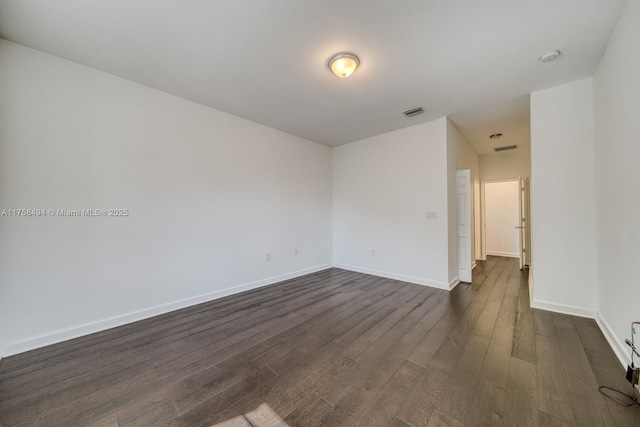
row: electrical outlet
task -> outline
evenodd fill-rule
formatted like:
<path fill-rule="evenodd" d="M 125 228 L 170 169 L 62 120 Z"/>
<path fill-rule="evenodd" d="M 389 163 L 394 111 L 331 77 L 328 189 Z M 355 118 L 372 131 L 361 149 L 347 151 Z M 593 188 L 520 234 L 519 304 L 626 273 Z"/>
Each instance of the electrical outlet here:
<path fill-rule="evenodd" d="M 376 254 L 376 253 L 375 249 L 371 249 L 371 256 L 375 256 Z"/>
<path fill-rule="evenodd" d="M 269 252 L 267 252 L 265 258 L 266 261 L 270 261 L 271 260 L 271 256 Z"/>
<path fill-rule="evenodd" d="M 294 251 L 294 255 L 298 255 L 299 251 L 298 253 L 298 248 L 295 248 Z"/>
<path fill-rule="evenodd" d="M 426 219 L 437 219 L 437 212 L 431 211 L 427 211 L 426 214 Z"/>

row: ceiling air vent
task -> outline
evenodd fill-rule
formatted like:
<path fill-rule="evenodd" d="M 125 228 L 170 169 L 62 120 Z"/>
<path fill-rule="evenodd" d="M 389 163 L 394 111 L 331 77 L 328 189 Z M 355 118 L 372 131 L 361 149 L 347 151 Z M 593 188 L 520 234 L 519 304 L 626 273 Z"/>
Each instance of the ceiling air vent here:
<path fill-rule="evenodd" d="M 517 145 L 509 145 L 511 146 L 507 146 L 499 147 L 495 148 L 496 153 L 497 152 L 501 151 L 512 150 L 517 148 Z"/>
<path fill-rule="evenodd" d="M 411 117 L 424 113 L 424 109 L 420 106 L 419 107 L 413 108 L 403 112 L 407 117 Z"/>

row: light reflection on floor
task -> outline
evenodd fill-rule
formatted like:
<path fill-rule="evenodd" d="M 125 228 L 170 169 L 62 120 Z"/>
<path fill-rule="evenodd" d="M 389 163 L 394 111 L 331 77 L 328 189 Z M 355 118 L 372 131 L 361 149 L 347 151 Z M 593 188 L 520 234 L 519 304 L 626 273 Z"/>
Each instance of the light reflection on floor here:
<path fill-rule="evenodd" d="M 263 403 L 256 409 L 245 414 L 225 421 L 217 424 L 211 427 L 288 427 L 284 420 L 267 404 Z"/>

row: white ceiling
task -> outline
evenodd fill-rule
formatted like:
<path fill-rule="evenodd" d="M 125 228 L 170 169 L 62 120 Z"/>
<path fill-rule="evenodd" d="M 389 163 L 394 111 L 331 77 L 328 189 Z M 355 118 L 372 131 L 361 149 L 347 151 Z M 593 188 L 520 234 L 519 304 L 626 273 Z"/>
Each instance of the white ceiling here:
<path fill-rule="evenodd" d="M 523 96 L 535 91 L 592 75 L 624 5 L 624 0 L 320 0 L 0 0 L 0 37 L 99 69 L 326 145 L 333 146 Z M 362 65 L 351 78 L 341 80 L 330 73 L 326 64 L 330 56 L 343 50 L 359 55 Z M 542 64 L 536 59 L 549 49 L 562 49 L 563 60 Z M 409 119 L 401 111 L 422 105 L 428 113 Z"/>
<path fill-rule="evenodd" d="M 530 98 L 528 94 L 517 98 L 452 115 L 450 119 L 476 151 L 480 155 L 495 153 L 495 148 L 504 146 L 517 145 L 517 149 L 527 149 L 530 145 Z M 490 135 L 502 132 L 503 136 L 499 139 L 489 139 Z"/>

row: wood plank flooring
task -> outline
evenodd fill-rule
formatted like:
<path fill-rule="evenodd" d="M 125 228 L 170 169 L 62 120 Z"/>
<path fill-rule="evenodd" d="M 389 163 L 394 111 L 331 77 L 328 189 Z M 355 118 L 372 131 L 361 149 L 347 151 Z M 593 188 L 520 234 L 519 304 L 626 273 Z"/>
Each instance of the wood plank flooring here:
<path fill-rule="evenodd" d="M 332 269 L 159 316 L 154 318 L 3 359 L 0 363 L 0 426 L 208 426 L 246 414 L 265 403 L 291 426 L 640 426 L 640 406 L 622 407 L 600 395 L 597 385 L 606 385 L 630 391 L 622 370 L 594 321 L 530 309 L 526 274 L 519 271 L 516 260 L 492 257 L 476 266 L 472 285 L 461 284 L 450 292 L 337 269 Z"/>

